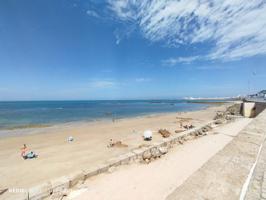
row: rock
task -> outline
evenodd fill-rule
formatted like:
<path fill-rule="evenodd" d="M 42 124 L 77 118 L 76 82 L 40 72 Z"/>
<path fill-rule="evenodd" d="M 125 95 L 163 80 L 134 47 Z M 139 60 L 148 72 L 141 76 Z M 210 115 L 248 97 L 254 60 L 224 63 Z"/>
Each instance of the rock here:
<path fill-rule="evenodd" d="M 197 131 L 199 136 L 203 135 L 203 131 L 201 130 L 199 130 Z"/>
<path fill-rule="evenodd" d="M 241 115 L 241 104 L 235 104 L 233 105 L 228 107 L 225 112 L 219 111 L 217 112 L 215 118 L 214 116 L 214 120 L 222 119 L 231 120 L 231 118 L 227 115 Z"/>
<path fill-rule="evenodd" d="M 202 128 L 202 132 L 207 132 L 212 129 L 208 126 L 207 126 Z"/>
<path fill-rule="evenodd" d="M 223 119 L 225 118 L 225 112 L 218 111 L 216 114 L 216 117 L 215 115 L 214 120 Z"/>
<path fill-rule="evenodd" d="M 233 120 L 233 118 L 227 115 L 225 118 L 225 119 L 229 121 Z"/>
<path fill-rule="evenodd" d="M 151 152 L 151 156 L 154 158 L 156 158 L 160 156 L 160 151 L 156 148 L 152 148 L 150 152 Z"/>
<path fill-rule="evenodd" d="M 223 124 L 224 122 L 224 120 L 220 119 L 219 119 L 215 121 L 215 124 L 219 125 L 217 124 Z"/>
<path fill-rule="evenodd" d="M 168 130 L 164 129 L 160 129 L 158 132 L 165 138 L 169 137 L 171 134 Z"/>
<path fill-rule="evenodd" d="M 145 160 L 149 159 L 148 160 L 152 157 L 152 155 L 150 151 L 145 151 L 142 155 L 143 160 L 147 161 Z"/>
<path fill-rule="evenodd" d="M 159 147 L 159 151 L 161 155 L 162 153 L 162 155 L 168 153 L 168 148 L 164 147 Z"/>
<path fill-rule="evenodd" d="M 113 166 L 108 169 L 108 173 L 112 173 L 117 169 L 115 168 L 117 167 Z"/>
<path fill-rule="evenodd" d="M 233 115 L 240 115 L 241 111 L 241 104 L 235 104 L 233 105 L 228 107 L 226 111 L 228 114 Z"/>
<path fill-rule="evenodd" d="M 65 198 L 68 194 L 68 192 L 67 191 L 63 191 L 65 192 L 54 193 L 51 195 L 49 199 L 54 200 L 60 200 L 64 199 L 64 196 Z"/>
<path fill-rule="evenodd" d="M 148 164 L 149 162 L 150 164 L 150 160 L 148 159 L 143 160 Z"/>
<path fill-rule="evenodd" d="M 187 136 L 186 139 L 189 140 L 193 140 L 195 137 L 195 135 L 191 134 Z"/>
<path fill-rule="evenodd" d="M 181 144 L 185 143 L 182 141 L 184 140 L 182 140 L 177 141 Z"/>
<path fill-rule="evenodd" d="M 8 188 L 2 188 L 4 189 L 0 189 L 0 195 L 4 194 L 7 190 L 8 192 Z"/>

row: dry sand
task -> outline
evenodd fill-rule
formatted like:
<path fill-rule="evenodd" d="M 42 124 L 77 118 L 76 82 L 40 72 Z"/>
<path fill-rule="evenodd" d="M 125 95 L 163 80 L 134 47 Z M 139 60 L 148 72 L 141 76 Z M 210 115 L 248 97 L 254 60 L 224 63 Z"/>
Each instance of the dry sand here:
<path fill-rule="evenodd" d="M 174 133 L 179 127 L 179 119 L 176 117 L 192 118 L 192 124 L 196 126 L 204 122 L 211 120 L 214 116 L 216 111 L 225 109 L 225 105 L 209 107 L 205 110 L 183 113 L 176 113 L 164 114 L 125 119 L 119 120 L 114 123 L 110 122 L 80 123 L 67 124 L 48 128 L 44 128 L 23 130 L 13 130 L 8 133 L 15 135 L 26 132 L 28 135 L 0 138 L 0 188 L 26 188 L 53 178 L 59 177 L 80 169 L 85 169 L 91 166 L 104 162 L 110 158 L 121 154 L 127 152 L 131 149 L 137 148 L 142 144 L 151 144 L 157 141 L 163 140 L 161 136 L 156 132 L 161 128 L 165 128 Z M 35 151 L 39 156 L 37 159 L 27 160 L 23 160 L 20 156 L 20 149 L 24 143 L 31 149 Z M 129 146 L 125 148 L 106 148 L 110 138 L 116 140 L 120 140 Z M 147 129 L 151 129 L 154 133 L 154 139 L 150 142 L 144 142 L 142 138 L 142 132 Z M 74 142 L 71 143 L 67 142 L 67 136 L 74 136 Z M 196 149 L 196 144 L 202 141 L 204 145 L 204 139 L 196 142 L 192 149 Z M 189 153 L 182 150 L 179 153 L 183 153 L 183 157 Z"/>
<path fill-rule="evenodd" d="M 120 167 L 115 171 L 109 174 L 103 174 L 86 181 L 82 189 L 72 191 L 66 199 L 79 200 L 85 200 L 89 199 L 98 200 L 106 199 L 115 200 L 136 200 L 160 200 L 164 199 L 176 188 L 182 184 L 185 180 L 202 166 L 206 162 L 232 140 L 234 136 L 238 134 L 251 120 L 251 119 L 242 118 L 232 123 L 220 126 L 212 130 L 217 134 L 213 134 L 190 141 L 181 146 L 178 146 L 174 148 L 164 157 L 149 164 L 138 164 Z"/>

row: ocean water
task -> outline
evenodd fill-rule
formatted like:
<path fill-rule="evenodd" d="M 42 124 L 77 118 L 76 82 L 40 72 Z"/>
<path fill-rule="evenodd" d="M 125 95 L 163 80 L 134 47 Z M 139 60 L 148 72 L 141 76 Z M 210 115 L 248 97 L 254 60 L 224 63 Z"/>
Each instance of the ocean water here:
<path fill-rule="evenodd" d="M 188 111 L 202 109 L 208 106 L 204 104 L 189 103 L 184 100 L 106 100 L 100 101 L 31 101 L 9 102 L 0 102 L 0 130 L 43 126 L 78 121 L 92 121 L 104 119 L 119 119 L 129 117 L 139 116 L 159 113 Z"/>

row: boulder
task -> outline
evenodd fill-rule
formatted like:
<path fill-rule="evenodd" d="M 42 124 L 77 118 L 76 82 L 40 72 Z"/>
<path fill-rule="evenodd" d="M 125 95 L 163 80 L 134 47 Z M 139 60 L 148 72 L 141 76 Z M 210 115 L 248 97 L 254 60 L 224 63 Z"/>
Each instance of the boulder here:
<path fill-rule="evenodd" d="M 156 158 L 160 156 L 160 152 L 158 148 L 152 148 L 151 151 L 150 151 L 153 158 Z"/>
<path fill-rule="evenodd" d="M 159 149 L 158 149 L 161 155 L 162 153 L 162 155 L 168 153 L 168 148 L 166 147 L 159 147 Z"/>
<path fill-rule="evenodd" d="M 228 114 L 233 115 L 242 115 L 240 114 L 241 112 L 241 104 L 235 104 L 233 105 L 228 107 L 226 111 Z"/>
<path fill-rule="evenodd" d="M 149 162 L 150 164 L 150 159 L 145 159 L 144 161 L 148 164 Z"/>
<path fill-rule="evenodd" d="M 218 111 L 217 113 L 216 111 L 216 117 L 215 115 L 214 120 L 223 119 L 225 118 L 225 112 Z"/>
<path fill-rule="evenodd" d="M 199 130 L 198 133 L 199 135 L 203 135 L 205 133 L 201 130 Z"/>
<path fill-rule="evenodd" d="M 178 142 L 180 143 L 178 144 L 183 144 L 184 142 L 184 141 L 180 139 Z"/>
<path fill-rule="evenodd" d="M 217 119 L 215 122 L 216 125 L 221 124 L 225 123 L 224 122 L 224 120 L 222 119 Z"/>
<path fill-rule="evenodd" d="M 142 155 L 143 160 L 147 161 L 146 160 L 148 159 L 149 160 L 152 156 L 151 152 L 147 150 L 148 151 L 145 151 Z"/>

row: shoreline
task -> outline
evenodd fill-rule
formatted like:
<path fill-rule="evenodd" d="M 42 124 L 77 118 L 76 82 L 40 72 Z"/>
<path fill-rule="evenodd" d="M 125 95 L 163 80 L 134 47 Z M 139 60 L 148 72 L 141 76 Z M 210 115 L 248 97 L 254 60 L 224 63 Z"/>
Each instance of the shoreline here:
<path fill-rule="evenodd" d="M 39 124 L 23 125 L 19 128 L 12 128 L 12 127 L 4 129 L 0 129 L 0 141 L 2 138 L 13 137 L 22 136 L 26 135 L 39 134 L 34 132 L 38 132 L 47 131 L 50 129 L 53 129 L 69 127 L 69 126 L 73 127 L 83 125 L 91 125 L 99 123 L 113 123 L 111 118 L 98 118 L 100 119 L 88 120 L 80 120 L 76 121 L 66 122 L 51 124 Z M 156 117 L 173 114 L 195 112 L 208 109 L 210 107 L 220 106 L 232 103 L 233 102 L 219 102 L 218 104 L 211 102 L 206 102 L 204 103 L 199 103 L 202 104 L 206 104 L 205 107 L 192 109 L 190 110 L 182 111 L 164 112 L 146 113 L 135 115 L 118 118 L 115 119 L 115 122 L 126 120 L 143 118 Z M 198 102 L 193 102 L 196 103 Z"/>
<path fill-rule="evenodd" d="M 174 131 L 179 129 L 180 120 L 184 119 L 188 119 L 195 127 L 199 127 L 203 124 L 213 119 L 217 111 L 224 111 L 227 105 L 221 106 L 212 106 L 202 110 L 187 112 L 155 115 L 142 117 L 122 119 L 114 123 L 110 122 L 81 123 L 73 125 L 51 128 L 38 129 L 36 134 L 20 135 L 12 137 L 4 137 L 0 139 L 0 176 L 2 180 L 0 184 L 0 188 L 8 187 L 30 187 L 50 179 L 66 175 L 81 168 L 85 169 L 90 167 L 99 165 L 104 161 L 124 154 L 143 145 L 152 145 L 166 140 L 158 132 L 159 129 L 167 129 L 174 137 L 180 133 Z M 23 144 L 27 144 L 28 147 L 39 155 L 37 159 L 27 160 L 23 160 L 20 156 L 20 149 Z M 145 130 L 150 130 L 154 133 L 152 141 L 144 141 L 142 136 Z M 110 139 L 121 142 L 127 146 L 121 147 L 107 148 Z M 74 141 L 70 143 L 66 140 L 69 136 L 73 136 Z"/>

